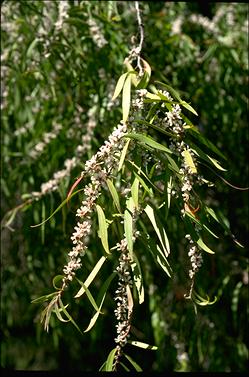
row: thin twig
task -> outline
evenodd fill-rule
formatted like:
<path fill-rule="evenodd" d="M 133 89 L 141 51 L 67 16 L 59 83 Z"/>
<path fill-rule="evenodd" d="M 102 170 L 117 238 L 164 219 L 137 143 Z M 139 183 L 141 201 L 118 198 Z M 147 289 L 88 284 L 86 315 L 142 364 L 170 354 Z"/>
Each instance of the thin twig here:
<path fill-rule="evenodd" d="M 140 36 L 140 41 L 138 47 L 136 48 L 137 60 L 137 65 L 139 69 L 139 76 L 142 76 L 143 74 L 143 69 L 141 63 L 141 58 L 140 56 L 143 44 L 144 38 L 144 27 L 142 22 L 140 10 L 139 5 L 139 1 L 135 1 L 135 6 L 137 17 L 138 24 L 139 28 Z"/>

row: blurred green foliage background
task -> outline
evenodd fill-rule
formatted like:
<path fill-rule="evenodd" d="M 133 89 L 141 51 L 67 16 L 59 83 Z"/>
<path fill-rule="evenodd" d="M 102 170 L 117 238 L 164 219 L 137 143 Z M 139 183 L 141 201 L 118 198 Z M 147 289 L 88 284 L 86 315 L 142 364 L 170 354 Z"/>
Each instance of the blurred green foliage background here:
<path fill-rule="evenodd" d="M 78 162 L 55 191 L 21 207 L 10 225 L 2 229 L 1 238 L 2 285 L 1 300 L 1 367 L 28 370 L 52 370 L 57 369 L 87 371 L 94 371 L 102 364 L 113 345 L 115 329 L 111 291 L 105 303 L 105 312 L 92 331 L 83 337 L 69 324 L 63 324 L 52 318 L 50 333 L 45 332 L 40 323 L 41 306 L 31 304 L 31 300 L 49 292 L 52 278 L 61 272 L 70 243 L 70 237 L 74 224 L 74 214 L 78 204 L 77 196 L 43 228 L 29 228 L 50 214 L 65 198 L 69 188 L 80 173 L 84 163 L 102 144 L 121 117 L 120 102 L 112 103 L 111 99 L 117 79 L 125 70 L 123 62 L 132 46 L 130 37 L 138 34 L 134 2 L 114 1 L 71 1 L 66 9 L 67 14 L 61 27 L 58 21 L 59 1 L 4 1 L 1 6 L 2 29 L 1 84 L 2 105 L 1 150 L 1 215 L 6 221 L 6 213 L 30 199 L 30 192 L 40 192 L 41 184 L 49 180 L 55 172 L 63 168 L 64 161 L 78 155 Z M 131 350 L 132 354 L 145 371 L 204 371 L 234 372 L 247 370 L 248 352 L 248 253 L 248 192 L 235 189 L 227 185 L 217 176 L 212 177 L 216 185 L 203 193 L 210 205 L 223 215 L 237 239 L 245 248 L 239 248 L 228 235 L 218 228 L 219 241 L 210 238 L 209 244 L 216 252 L 215 256 L 205 256 L 205 262 L 198 275 L 198 283 L 203 291 L 220 299 L 214 305 L 199 308 L 196 316 L 191 304 L 183 298 L 188 286 L 181 226 L 172 218 L 170 243 L 172 251 L 171 261 L 175 274 L 171 280 L 140 252 L 145 280 L 146 294 L 145 303 L 135 308 L 133 332 L 139 340 L 154 343 L 160 348 L 157 352 L 135 349 Z M 152 80 L 163 80 L 179 91 L 184 99 L 197 110 L 199 117 L 191 120 L 227 157 L 226 172 L 222 176 L 234 185 L 241 187 L 249 186 L 248 173 L 248 5 L 241 3 L 206 3 L 205 8 L 198 3 L 140 1 L 145 32 L 145 40 L 142 56 L 152 66 Z M 82 277 L 87 277 L 100 255 L 98 236 L 93 234 Z M 71 311 L 79 326 L 86 326 L 92 310 L 82 301 L 72 304 Z M 77 148 L 87 131 L 86 126 L 92 108 L 94 115 L 95 128 L 88 148 L 82 156 Z M 98 276 L 92 294 L 97 293 L 101 284 L 112 270 L 110 265 L 104 272 L 106 276 Z M 55 133 L 51 141 L 44 143 L 44 133 Z M 88 19 L 93 19 L 97 26 L 94 33 Z M 62 126 L 56 135 L 56 123 Z"/>

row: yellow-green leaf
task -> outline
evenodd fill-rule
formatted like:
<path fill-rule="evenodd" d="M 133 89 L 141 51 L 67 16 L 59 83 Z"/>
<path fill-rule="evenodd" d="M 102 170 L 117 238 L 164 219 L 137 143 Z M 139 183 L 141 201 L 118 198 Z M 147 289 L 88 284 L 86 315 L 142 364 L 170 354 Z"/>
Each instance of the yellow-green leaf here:
<path fill-rule="evenodd" d="M 111 254 L 110 253 L 108 242 L 108 239 L 107 224 L 104 212 L 102 208 L 98 205 L 96 205 L 97 212 L 98 216 L 99 228 L 99 236 L 101 240 L 103 247 L 107 254 Z"/>
<path fill-rule="evenodd" d="M 197 116 L 198 116 L 198 113 L 194 110 L 192 106 L 190 105 L 185 101 L 181 101 L 180 104 L 181 105 L 183 106 L 191 112 Z"/>
<path fill-rule="evenodd" d="M 97 263 L 91 272 L 88 277 L 85 281 L 83 286 L 82 287 L 77 293 L 74 297 L 74 298 L 78 298 L 84 294 L 85 293 L 85 289 L 84 286 L 86 287 L 90 287 L 89 286 L 94 279 L 101 268 L 103 264 L 106 260 L 107 259 L 106 256 L 102 256 Z"/>
<path fill-rule="evenodd" d="M 207 252 L 211 254 L 215 254 L 203 241 L 200 237 L 197 242 L 197 243 L 200 247 L 202 249 Z"/>
<path fill-rule="evenodd" d="M 118 167 L 118 173 L 121 170 L 124 162 L 127 151 L 130 141 L 130 139 L 128 139 L 121 153 L 120 159 Z"/>
<path fill-rule="evenodd" d="M 107 358 L 105 368 L 104 370 L 108 372 L 114 371 L 113 370 L 113 366 L 114 358 L 117 350 L 116 346 L 109 354 Z"/>
<path fill-rule="evenodd" d="M 118 81 L 113 95 L 112 100 L 115 100 L 118 96 L 122 90 L 124 85 L 125 80 L 127 76 L 128 72 L 125 73 L 120 76 Z"/>
<path fill-rule="evenodd" d="M 122 99 L 122 103 L 123 121 L 126 122 L 127 120 L 129 115 L 131 98 L 131 75 L 127 75 L 123 88 Z"/>
<path fill-rule="evenodd" d="M 153 346 L 139 341 L 128 341 L 128 343 L 133 345 L 137 347 L 139 347 L 145 349 L 153 350 L 157 350 L 158 348 L 157 346 Z"/>
<path fill-rule="evenodd" d="M 217 160 L 213 158 L 208 155 L 207 156 L 208 158 L 213 164 L 216 168 L 222 171 L 227 171 L 227 169 L 225 169 L 219 164 Z"/>
<path fill-rule="evenodd" d="M 112 196 L 114 202 L 119 212 L 121 213 L 121 210 L 119 198 L 117 191 L 113 183 L 110 179 L 107 179 L 107 185 Z"/>
<path fill-rule="evenodd" d="M 192 173 L 197 173 L 197 170 L 192 157 L 189 151 L 185 149 L 182 153 L 182 155 L 184 158 L 185 163 L 190 169 Z"/>

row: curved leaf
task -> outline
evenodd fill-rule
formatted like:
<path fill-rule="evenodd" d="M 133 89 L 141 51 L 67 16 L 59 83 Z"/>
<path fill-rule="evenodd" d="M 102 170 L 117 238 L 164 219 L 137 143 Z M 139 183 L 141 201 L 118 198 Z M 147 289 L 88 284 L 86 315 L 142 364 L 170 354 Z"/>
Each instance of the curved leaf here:
<path fill-rule="evenodd" d="M 129 115 L 131 99 L 131 75 L 128 75 L 126 78 L 123 88 L 122 99 L 122 103 L 123 121 L 126 122 L 127 120 Z"/>
<path fill-rule="evenodd" d="M 113 182 L 109 179 L 108 178 L 106 182 L 113 199 L 114 202 L 119 212 L 121 213 L 121 209 L 120 205 L 119 196 L 115 187 L 113 183 Z"/>
<path fill-rule="evenodd" d="M 123 74 L 119 77 L 113 96 L 112 99 L 112 101 L 116 99 L 122 90 L 124 85 L 125 80 L 127 76 L 128 72 L 127 72 Z"/>
<path fill-rule="evenodd" d="M 108 239 L 107 224 L 103 209 L 98 205 L 96 205 L 97 212 L 98 216 L 99 228 L 99 236 L 101 240 L 103 247 L 107 254 L 111 254 L 110 253 L 108 242 Z"/>
<path fill-rule="evenodd" d="M 129 133 L 124 135 L 126 137 L 137 140 L 140 142 L 145 144 L 155 149 L 159 150 L 172 154 L 172 151 L 163 145 L 157 142 L 153 139 L 143 134 L 136 133 Z"/>
<path fill-rule="evenodd" d="M 118 273 L 114 272 L 113 272 L 104 283 L 101 288 L 100 292 L 96 301 L 99 308 L 99 309 L 92 317 L 88 326 L 84 332 L 84 333 L 89 331 L 92 329 L 96 322 L 100 313 L 100 311 L 102 307 L 108 288 L 111 282 L 116 275 Z"/>
<path fill-rule="evenodd" d="M 127 354 L 123 353 L 123 354 L 131 364 L 137 372 L 142 372 L 142 368 L 129 356 Z"/>
<path fill-rule="evenodd" d="M 115 355 L 117 351 L 117 347 L 115 347 L 109 354 L 107 358 L 105 367 L 105 371 L 109 371 L 109 372 L 113 371 L 113 364 Z"/>

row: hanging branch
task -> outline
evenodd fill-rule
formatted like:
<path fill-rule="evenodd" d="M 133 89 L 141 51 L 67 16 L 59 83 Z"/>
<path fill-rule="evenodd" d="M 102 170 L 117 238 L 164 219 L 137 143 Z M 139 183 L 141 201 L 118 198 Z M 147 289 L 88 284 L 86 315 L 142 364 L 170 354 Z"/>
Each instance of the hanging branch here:
<path fill-rule="evenodd" d="M 135 5 L 137 20 L 139 29 L 140 39 L 139 43 L 137 47 L 133 47 L 131 51 L 127 60 L 132 60 L 133 58 L 137 58 L 137 66 L 139 70 L 139 76 L 142 76 L 144 70 L 141 64 L 141 58 L 140 56 L 144 40 L 144 26 L 142 22 L 140 9 L 139 6 L 139 2 L 137 1 L 135 1 Z"/>

